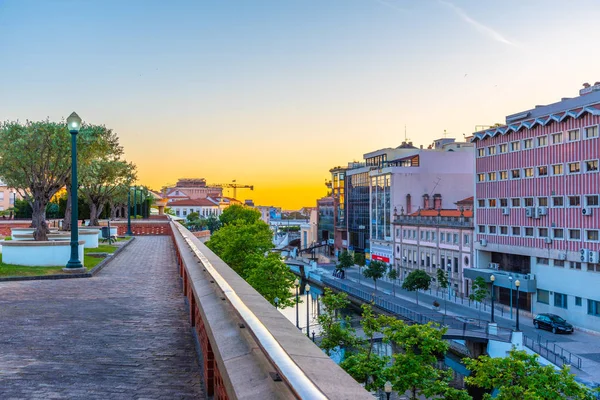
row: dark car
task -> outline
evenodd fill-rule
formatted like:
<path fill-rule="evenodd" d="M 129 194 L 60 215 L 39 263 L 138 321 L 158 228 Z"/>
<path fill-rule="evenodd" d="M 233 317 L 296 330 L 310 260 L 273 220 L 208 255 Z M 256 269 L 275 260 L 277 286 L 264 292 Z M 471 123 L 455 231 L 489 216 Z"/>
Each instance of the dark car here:
<path fill-rule="evenodd" d="M 534 327 L 537 329 L 545 329 L 550 330 L 554 333 L 573 333 L 573 326 L 560 316 L 553 314 L 538 314 L 533 321 Z"/>

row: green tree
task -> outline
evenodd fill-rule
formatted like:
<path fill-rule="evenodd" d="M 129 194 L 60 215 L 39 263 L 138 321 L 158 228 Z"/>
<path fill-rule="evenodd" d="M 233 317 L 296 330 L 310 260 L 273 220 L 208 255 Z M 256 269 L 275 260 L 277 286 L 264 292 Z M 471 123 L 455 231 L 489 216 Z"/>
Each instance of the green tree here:
<path fill-rule="evenodd" d="M 225 225 L 233 223 L 237 221 L 241 221 L 245 224 L 252 224 L 257 222 L 260 220 L 261 214 L 259 210 L 245 206 L 235 204 L 237 205 L 232 205 L 226 208 L 220 216 L 219 218 L 222 225 Z"/>
<path fill-rule="evenodd" d="M 449 284 L 448 276 L 446 272 L 444 271 L 442 267 L 440 267 L 437 271 L 437 278 L 438 286 L 442 288 L 443 289 L 442 294 L 444 298 L 445 312 L 446 314 L 446 305 L 445 290 L 448 288 Z"/>
<path fill-rule="evenodd" d="M 525 352 L 513 349 L 510 352 L 508 357 L 494 358 L 485 355 L 475 359 L 465 358 L 463 361 L 472 374 L 464 379 L 466 383 L 473 386 L 489 390 L 498 389 L 495 399 L 500 400 L 512 400 L 516 399 L 531 400 L 593 400 L 597 398 L 593 391 L 581 385 L 575 381 L 575 376 L 570 372 L 568 367 L 564 366 L 560 371 L 556 371 L 554 367 L 549 365 L 544 366 L 539 363 L 537 355 L 530 355 Z M 491 394 L 485 394 L 483 399 L 492 399 Z"/>
<path fill-rule="evenodd" d="M 338 316 L 344 308 L 348 307 L 349 303 L 347 294 L 343 293 L 334 294 L 329 288 L 324 288 L 324 294 L 321 298 L 321 303 L 324 307 L 322 312 L 318 315 L 318 322 L 322 329 L 319 347 L 330 357 L 341 348 L 351 348 L 356 342 L 355 331 L 350 324 L 350 317 L 338 318 Z"/>
<path fill-rule="evenodd" d="M 398 273 L 396 269 L 397 268 L 392 267 L 388 270 L 387 274 L 388 280 L 389 278 L 392 282 L 393 295 L 395 296 L 395 283 L 398 278 Z"/>
<path fill-rule="evenodd" d="M 283 308 L 295 305 L 295 297 L 289 289 L 293 284 L 295 280 L 295 276 L 284 262 L 282 262 L 278 254 L 274 253 L 270 253 L 265 257 L 258 254 L 253 254 L 247 261 L 248 269 L 246 281 L 272 304 L 275 305 L 275 298 L 278 298 L 278 307 Z"/>
<path fill-rule="evenodd" d="M 371 279 L 374 281 L 375 290 L 377 290 L 377 280 L 384 277 L 387 269 L 387 265 L 380 261 L 375 260 L 370 262 L 368 266 L 364 269 L 363 274 L 366 278 Z"/>
<path fill-rule="evenodd" d="M 425 290 L 429 289 L 431 281 L 431 277 L 423 270 L 414 270 L 407 276 L 402 285 L 402 288 L 409 291 L 415 291 L 416 297 L 416 302 L 418 305 L 418 290 Z"/>
<path fill-rule="evenodd" d="M 366 266 L 365 265 L 365 257 L 364 253 L 360 253 L 356 252 L 355 254 L 354 252 L 354 263 L 360 267 Z"/>
<path fill-rule="evenodd" d="M 479 302 L 479 313 L 481 313 L 481 302 L 487 297 L 488 293 L 487 283 L 485 281 L 482 277 L 478 277 L 472 282 L 471 289 L 471 293 L 469 296 L 469 300 Z"/>
<path fill-rule="evenodd" d="M 344 251 L 339 254 L 338 259 L 337 269 L 345 270 L 348 268 L 352 267 L 354 264 L 354 260 L 352 256 L 346 251 Z"/>
<path fill-rule="evenodd" d="M 448 350 L 448 344 L 442 337 L 445 332 L 445 328 L 441 329 L 437 326 L 430 323 L 426 325 L 408 325 L 401 320 L 390 319 L 388 327 L 384 329 L 384 341 L 391 343 L 399 350 L 392 355 L 393 361 L 386 376 L 391 382 L 395 391 L 402 394 L 408 390 L 411 394 L 411 399 L 416 399 L 421 395 L 427 398 L 439 398 L 461 400 L 466 400 L 472 398 L 464 391 L 451 388 L 449 384 L 452 378 L 451 371 L 437 368 L 439 361 Z"/>
<path fill-rule="evenodd" d="M 205 226 L 210 230 L 211 234 L 220 229 L 221 225 L 221 223 L 219 219 L 213 215 L 211 215 L 206 219 L 206 223 Z"/>

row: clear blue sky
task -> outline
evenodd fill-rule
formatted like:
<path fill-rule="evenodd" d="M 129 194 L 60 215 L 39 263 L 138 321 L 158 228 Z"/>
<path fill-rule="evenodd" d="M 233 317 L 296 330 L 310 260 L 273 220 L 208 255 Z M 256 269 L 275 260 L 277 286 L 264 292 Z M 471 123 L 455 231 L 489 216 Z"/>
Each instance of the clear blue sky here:
<path fill-rule="evenodd" d="M 75 109 L 85 120 L 115 128 L 125 146 L 127 158 L 138 165 L 140 181 L 156 188 L 182 177 L 206 177 L 209 182 L 233 180 L 258 186 L 255 192 L 240 194 L 240 199 L 253 197 L 259 203 L 297 207 L 311 204 L 326 191 L 322 183 L 330 167 L 360 158 L 363 153 L 382 147 L 397 146 L 403 138 L 405 124 L 412 142 L 426 145 L 446 131 L 454 137 L 472 133 L 475 125 L 501 122 L 507 114 L 576 94 L 582 82 L 600 80 L 596 25 L 600 17 L 600 2 L 595 0 L 572 2 L 545 0 L 468 1 L 450 0 L 266 0 L 118 1 L 0 0 L 0 120 L 61 119 Z"/>

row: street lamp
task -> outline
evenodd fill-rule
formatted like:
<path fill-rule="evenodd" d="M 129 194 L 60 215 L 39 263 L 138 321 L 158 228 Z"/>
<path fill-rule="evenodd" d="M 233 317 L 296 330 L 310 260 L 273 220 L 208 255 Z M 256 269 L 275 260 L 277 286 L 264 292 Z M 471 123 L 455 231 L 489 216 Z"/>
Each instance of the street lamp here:
<path fill-rule="evenodd" d="M 509 276 L 510 286 L 510 319 L 514 318 L 513 317 L 513 303 L 512 299 L 513 299 L 512 293 L 513 281 L 513 277 L 511 276 Z"/>
<path fill-rule="evenodd" d="M 133 233 L 131 229 L 131 187 L 128 187 L 128 201 L 127 220 L 127 233 L 125 233 L 129 236 L 133 236 Z M 110 231 L 109 234 L 110 236 Z"/>
<path fill-rule="evenodd" d="M 137 186 L 134 186 L 134 218 L 137 219 Z"/>
<path fill-rule="evenodd" d="M 516 331 L 519 331 L 519 295 L 520 281 L 516 279 L 515 284 L 517 292 L 516 303 L 517 310 L 516 311 Z"/>
<path fill-rule="evenodd" d="M 490 276 L 491 286 L 491 322 L 494 323 L 494 288 L 495 276 L 493 275 Z"/>
<path fill-rule="evenodd" d="M 449 261 L 447 265 L 448 277 L 448 297 L 449 301 L 451 299 L 452 281 L 452 263 Z"/>
<path fill-rule="evenodd" d="M 297 278 L 294 282 L 294 284 L 296 291 L 296 325 L 299 330 L 299 312 L 298 308 L 299 300 L 299 287 L 300 283 L 298 279 Z"/>
<path fill-rule="evenodd" d="M 85 269 L 79 258 L 78 217 L 78 189 L 77 166 L 77 135 L 81 127 L 81 119 L 74 111 L 67 119 L 68 129 L 71 135 L 71 190 L 71 242 L 70 240 L 71 252 L 70 258 L 64 270 L 70 272 L 83 272 Z"/>
<path fill-rule="evenodd" d="M 309 330 L 309 305 L 310 287 L 308 283 L 305 285 L 306 299 L 306 305 L 307 317 L 306 315 L 307 329 L 306 334 L 309 339 L 310 339 Z"/>
<path fill-rule="evenodd" d="M 386 381 L 384 385 L 384 391 L 386 394 L 386 396 L 387 400 L 389 400 L 391 395 L 392 389 L 392 385 L 390 381 Z"/>

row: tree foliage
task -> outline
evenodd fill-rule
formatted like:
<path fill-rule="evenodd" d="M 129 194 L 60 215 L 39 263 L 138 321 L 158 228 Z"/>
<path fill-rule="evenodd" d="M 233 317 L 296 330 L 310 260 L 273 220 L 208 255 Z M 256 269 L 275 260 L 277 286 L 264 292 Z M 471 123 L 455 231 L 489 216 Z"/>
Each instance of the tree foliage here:
<path fill-rule="evenodd" d="M 478 277 L 472 282 L 471 289 L 471 293 L 469 296 L 470 300 L 474 301 L 481 302 L 487 297 L 488 293 L 487 283 L 485 281 L 482 277 Z"/>
<path fill-rule="evenodd" d="M 498 389 L 495 399 L 500 400 L 512 400 L 516 399 L 531 400 L 593 400 L 597 398 L 591 390 L 581 385 L 575 381 L 575 376 L 570 372 L 568 367 L 564 366 L 560 371 L 556 371 L 554 367 L 549 365 L 544 366 L 539 363 L 537 355 L 530 355 L 525 352 L 513 349 L 510 352 L 508 357 L 500 358 L 492 358 L 488 356 L 481 356 L 477 359 L 464 359 L 463 361 L 472 374 L 464 379 L 467 384 L 489 390 Z M 491 394 L 485 394 L 483 399 L 492 399 Z"/>
<path fill-rule="evenodd" d="M 337 268 L 340 269 L 344 270 L 353 266 L 354 264 L 354 258 L 346 251 L 344 251 L 339 254 L 338 259 L 338 263 Z"/>
<path fill-rule="evenodd" d="M 365 257 L 364 253 L 360 253 L 356 252 L 355 254 L 354 252 L 354 263 L 360 267 L 361 267 L 365 266 L 366 260 L 365 262 Z"/>
<path fill-rule="evenodd" d="M 261 214 L 259 210 L 245 206 L 235 204 L 237 205 L 232 205 L 226 208 L 220 216 L 219 218 L 222 225 L 224 226 L 235 222 L 240 221 L 244 224 L 252 224 L 257 222 L 260 220 Z"/>
<path fill-rule="evenodd" d="M 331 356 L 336 353 L 339 349 L 352 347 L 356 343 L 355 331 L 350 324 L 350 317 L 340 318 L 338 316 L 344 308 L 348 307 L 349 303 L 347 294 L 343 293 L 334 294 L 329 288 L 325 288 L 323 296 L 321 298 L 321 304 L 325 307 L 318 317 L 318 322 L 322 329 L 321 340 L 319 344 L 320 348 L 324 350 L 327 355 Z"/>
<path fill-rule="evenodd" d="M 447 289 L 449 285 L 449 282 L 447 273 L 440 267 L 437 271 L 437 280 L 438 286 L 442 288 L 443 289 Z"/>
<path fill-rule="evenodd" d="M 398 278 L 398 270 L 397 272 L 396 268 L 393 267 L 388 270 L 387 274 L 388 280 L 389 278 L 392 282 L 392 286 L 394 296 L 395 294 L 395 282 Z"/>
<path fill-rule="evenodd" d="M 409 291 L 415 291 L 416 295 L 416 301 L 418 305 L 418 290 L 425 290 L 429 289 L 431 281 L 431 277 L 423 270 L 414 270 L 407 276 L 402 285 L 402 288 Z"/>
<path fill-rule="evenodd" d="M 289 268 L 280 258 L 278 254 L 274 253 L 270 253 L 265 257 L 254 253 L 247 261 L 246 273 L 247 273 L 246 281 L 253 287 L 274 306 L 276 297 L 278 300 L 278 306 L 283 308 L 295 305 L 294 295 L 289 289 L 293 284 L 296 278 Z"/>
<path fill-rule="evenodd" d="M 377 280 L 384 277 L 387 269 L 387 265 L 380 261 L 375 260 L 370 262 L 370 263 L 362 272 L 365 277 L 374 281 L 375 290 L 377 290 Z"/>

